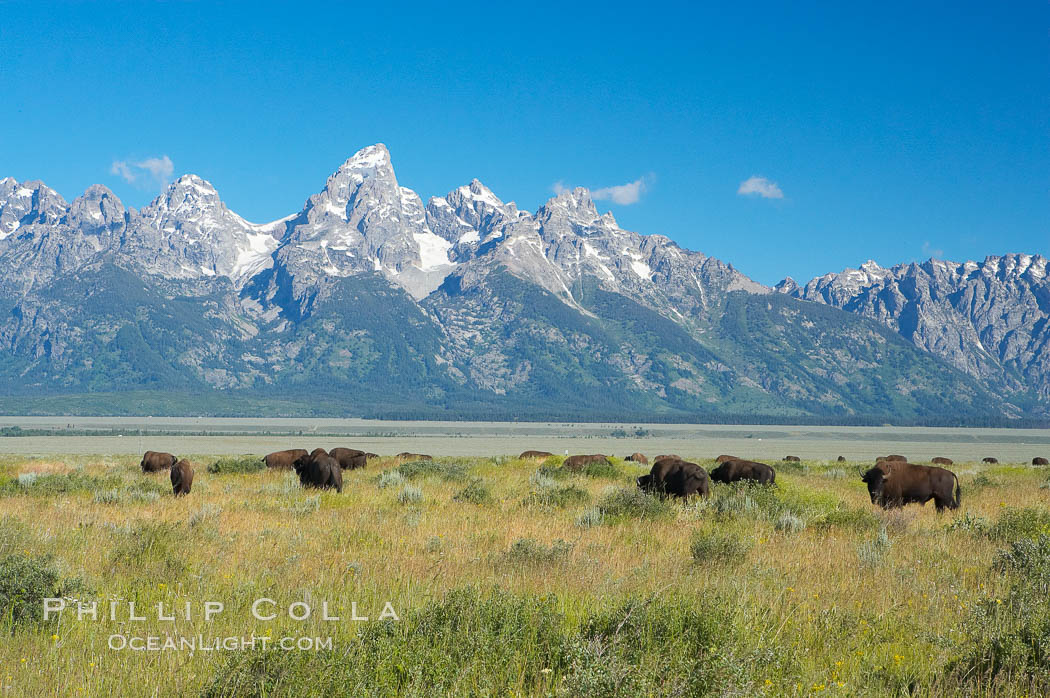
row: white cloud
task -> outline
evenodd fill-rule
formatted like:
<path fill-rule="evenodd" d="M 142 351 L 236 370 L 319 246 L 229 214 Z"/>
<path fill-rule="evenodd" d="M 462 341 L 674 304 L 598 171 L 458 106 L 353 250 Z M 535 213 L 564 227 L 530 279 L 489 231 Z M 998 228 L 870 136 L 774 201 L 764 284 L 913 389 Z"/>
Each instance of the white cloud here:
<path fill-rule="evenodd" d="M 174 165 L 172 161 L 166 154 L 160 157 L 152 157 L 136 162 L 130 162 L 126 160 L 116 160 L 111 164 L 110 173 L 121 177 L 129 183 L 148 188 L 151 184 L 162 187 L 166 185 L 173 175 Z"/>
<path fill-rule="evenodd" d="M 648 182 L 652 180 L 653 175 L 647 175 L 636 180 L 625 184 L 599 188 L 590 191 L 591 199 L 596 200 L 608 200 L 621 205 L 629 205 L 637 203 L 648 187 Z M 557 195 L 572 189 L 560 179 L 551 186 L 551 190 Z"/>
<path fill-rule="evenodd" d="M 739 195 L 755 195 L 769 199 L 783 199 L 784 195 L 779 186 L 774 182 L 764 177 L 756 176 L 752 176 L 740 184 L 737 193 Z"/>
<path fill-rule="evenodd" d="M 944 253 L 943 249 L 935 248 L 931 245 L 929 241 L 924 241 L 922 248 L 922 252 L 924 256 L 935 258 L 944 258 Z"/>
<path fill-rule="evenodd" d="M 591 191 L 592 198 L 596 200 L 610 200 L 617 204 L 624 205 L 630 205 L 638 202 L 642 193 L 647 189 L 646 177 L 642 177 L 634 181 L 624 184 L 601 188 Z"/>

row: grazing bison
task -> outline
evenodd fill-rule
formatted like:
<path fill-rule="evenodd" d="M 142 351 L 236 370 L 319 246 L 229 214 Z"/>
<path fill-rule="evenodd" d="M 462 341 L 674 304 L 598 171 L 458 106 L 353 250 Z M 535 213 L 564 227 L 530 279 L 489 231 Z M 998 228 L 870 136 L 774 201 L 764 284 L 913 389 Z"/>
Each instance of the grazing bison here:
<path fill-rule="evenodd" d="M 316 449 L 312 454 L 300 456 L 293 465 L 303 487 L 325 489 L 334 489 L 338 492 L 342 492 L 342 471 L 337 460 L 322 449 Z"/>
<path fill-rule="evenodd" d="M 939 513 L 945 508 L 954 509 L 958 507 L 961 500 L 961 488 L 956 475 L 950 471 L 940 467 L 919 465 L 896 461 L 881 461 L 863 474 L 862 480 L 866 483 L 872 503 L 887 509 L 898 507 L 915 502 L 924 504 L 932 498 Z"/>
<path fill-rule="evenodd" d="M 140 466 L 143 472 L 158 472 L 162 470 L 170 469 L 174 465 L 178 459 L 172 454 L 164 452 L 146 451 L 140 463 Z"/>
<path fill-rule="evenodd" d="M 399 459 L 410 460 L 416 461 L 419 460 L 433 460 L 432 456 L 424 454 L 413 453 L 407 452 L 403 452 L 396 455 L 395 457 Z"/>
<path fill-rule="evenodd" d="M 190 463 L 186 459 L 178 460 L 171 468 L 170 475 L 174 497 L 190 494 L 194 472 Z"/>
<path fill-rule="evenodd" d="M 374 453 L 369 452 L 365 454 L 366 460 L 369 460 L 380 457 L 379 455 Z"/>
<path fill-rule="evenodd" d="M 1032 465 L 1046 465 L 1050 464 L 1046 458 L 1042 457 L 1035 457 L 1032 461 Z"/>
<path fill-rule="evenodd" d="M 893 454 L 886 456 L 877 458 L 876 462 L 882 461 L 897 462 L 907 462 L 906 456 Z"/>
<path fill-rule="evenodd" d="M 305 449 L 290 449 L 274 452 L 266 455 L 263 459 L 267 468 L 284 469 L 292 468 L 295 461 L 302 456 L 309 455 Z"/>
<path fill-rule="evenodd" d="M 801 459 L 797 456 L 792 455 L 788 455 L 783 458 L 783 461 L 788 462 L 801 462 Z"/>
<path fill-rule="evenodd" d="M 536 459 L 551 457 L 553 454 L 549 452 L 536 450 L 528 450 L 523 452 L 519 456 L 519 460 Z"/>
<path fill-rule="evenodd" d="M 716 457 L 716 462 L 720 464 L 728 461 L 735 460 L 743 460 L 738 457 L 730 455 L 723 454 Z"/>
<path fill-rule="evenodd" d="M 953 465 L 953 460 L 949 458 L 945 457 L 935 457 L 931 459 L 931 463 L 939 465 Z"/>
<path fill-rule="evenodd" d="M 366 467 L 367 461 L 367 456 L 365 452 L 359 450 L 340 447 L 330 450 L 329 455 L 337 461 L 341 469 L 356 469 Z"/>
<path fill-rule="evenodd" d="M 636 452 L 625 458 L 626 461 L 630 461 L 640 463 L 644 465 L 648 465 L 649 461 L 647 457 L 641 453 Z"/>
<path fill-rule="evenodd" d="M 841 455 L 836 458 L 837 462 L 846 462 L 846 458 L 843 456 Z"/>
<path fill-rule="evenodd" d="M 661 495 L 670 495 L 685 499 L 693 495 L 699 495 L 705 498 L 710 497 L 710 479 L 705 470 L 698 465 L 680 460 L 664 459 L 656 462 L 648 475 L 641 476 L 637 480 L 638 486 L 644 491 L 650 492 Z"/>
<path fill-rule="evenodd" d="M 982 459 L 983 464 L 984 463 L 993 464 L 997 464 L 998 462 L 997 458 L 993 457 L 986 457 Z"/>
<path fill-rule="evenodd" d="M 572 470 L 581 470 L 587 466 L 593 464 L 609 464 L 607 457 L 601 454 L 592 454 L 588 455 L 576 455 L 568 457 L 563 463 L 563 467 Z"/>
<path fill-rule="evenodd" d="M 723 463 L 713 470 L 710 475 L 711 479 L 717 482 L 728 483 L 744 480 L 750 480 L 765 484 L 773 484 L 775 480 L 775 471 L 768 465 L 756 462 L 744 460 L 731 460 Z"/>

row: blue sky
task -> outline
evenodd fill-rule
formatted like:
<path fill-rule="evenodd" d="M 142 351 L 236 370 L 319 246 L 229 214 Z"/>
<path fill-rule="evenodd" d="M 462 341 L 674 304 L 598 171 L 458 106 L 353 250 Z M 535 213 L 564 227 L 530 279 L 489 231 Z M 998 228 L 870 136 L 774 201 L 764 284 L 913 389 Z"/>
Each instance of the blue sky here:
<path fill-rule="evenodd" d="M 680 244 L 723 259 L 765 284 L 789 275 L 801 280 L 873 259 L 884 265 L 936 257 L 959 260 L 1009 252 L 1050 253 L 1050 4 L 1042 1 L 1009 3 L 736 3 L 734 7 L 687 4 L 527 3 L 500 8 L 488 3 L 378 7 L 385 3 L 277 6 L 179 3 L 0 4 L 0 176 L 43 180 L 70 200 L 94 182 L 106 184 L 131 206 L 153 199 L 166 173 L 196 173 L 212 182 L 230 207 L 251 221 L 268 221 L 294 212 L 354 150 L 379 141 L 388 144 L 400 182 L 428 198 L 479 177 L 502 198 L 534 211 L 559 184 L 609 190 L 598 208 L 612 210 L 624 228 L 668 235 Z"/>

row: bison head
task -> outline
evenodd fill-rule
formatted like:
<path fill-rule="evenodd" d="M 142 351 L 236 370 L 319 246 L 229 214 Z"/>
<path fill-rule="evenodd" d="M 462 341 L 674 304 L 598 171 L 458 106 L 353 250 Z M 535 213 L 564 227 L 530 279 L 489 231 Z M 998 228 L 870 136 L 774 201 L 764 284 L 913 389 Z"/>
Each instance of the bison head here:
<path fill-rule="evenodd" d="M 862 479 L 866 484 L 872 504 L 879 504 L 885 482 L 885 474 L 882 469 L 877 466 L 870 469 L 863 474 Z"/>
<path fill-rule="evenodd" d="M 652 482 L 652 474 L 647 474 L 637 478 L 638 487 L 644 491 L 649 491 L 652 487 L 651 480 Z"/>

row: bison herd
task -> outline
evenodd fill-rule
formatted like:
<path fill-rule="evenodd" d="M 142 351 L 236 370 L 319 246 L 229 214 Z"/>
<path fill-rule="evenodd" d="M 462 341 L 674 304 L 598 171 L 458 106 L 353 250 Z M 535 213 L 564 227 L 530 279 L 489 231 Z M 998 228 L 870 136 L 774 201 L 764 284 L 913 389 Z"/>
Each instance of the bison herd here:
<path fill-rule="evenodd" d="M 913 503 L 924 504 L 932 499 L 938 512 L 959 507 L 961 499 L 961 486 L 954 472 L 938 466 L 954 464 L 950 458 L 936 457 L 931 459 L 932 466 L 909 463 L 905 456 L 892 454 L 877 458 L 874 466 L 863 473 L 861 479 L 866 485 L 872 503 L 887 509 Z M 676 454 L 665 454 L 656 457 L 648 474 L 637 478 L 638 488 L 660 496 L 670 496 L 686 499 L 693 496 L 710 497 L 711 482 L 728 483 L 744 481 L 764 485 L 775 485 L 776 473 L 770 465 L 725 454 L 716 457 L 717 466 L 709 473 L 697 463 L 688 462 Z M 369 459 L 378 458 L 377 454 L 339 446 L 328 451 L 322 448 L 281 450 L 264 456 L 261 460 L 267 469 L 293 469 L 304 487 L 342 491 L 342 471 L 365 468 Z M 195 471 L 190 462 L 167 452 L 146 451 L 139 466 L 145 474 L 169 470 L 173 493 L 177 497 L 190 494 Z M 581 471 L 592 465 L 611 465 L 604 454 L 585 454 L 566 457 L 561 466 L 572 471 Z M 519 459 L 546 459 L 554 454 L 546 451 L 529 450 L 520 454 Z M 431 455 L 403 452 L 394 457 L 400 460 L 433 460 Z M 649 458 L 638 452 L 626 457 L 626 461 L 649 465 Z M 1032 458 L 1032 465 L 1048 465 L 1047 458 Z M 783 462 L 801 463 L 798 456 L 784 456 Z M 990 464 L 999 463 L 995 457 L 985 457 L 982 462 Z M 837 456 L 837 462 L 846 462 L 844 456 Z"/>

